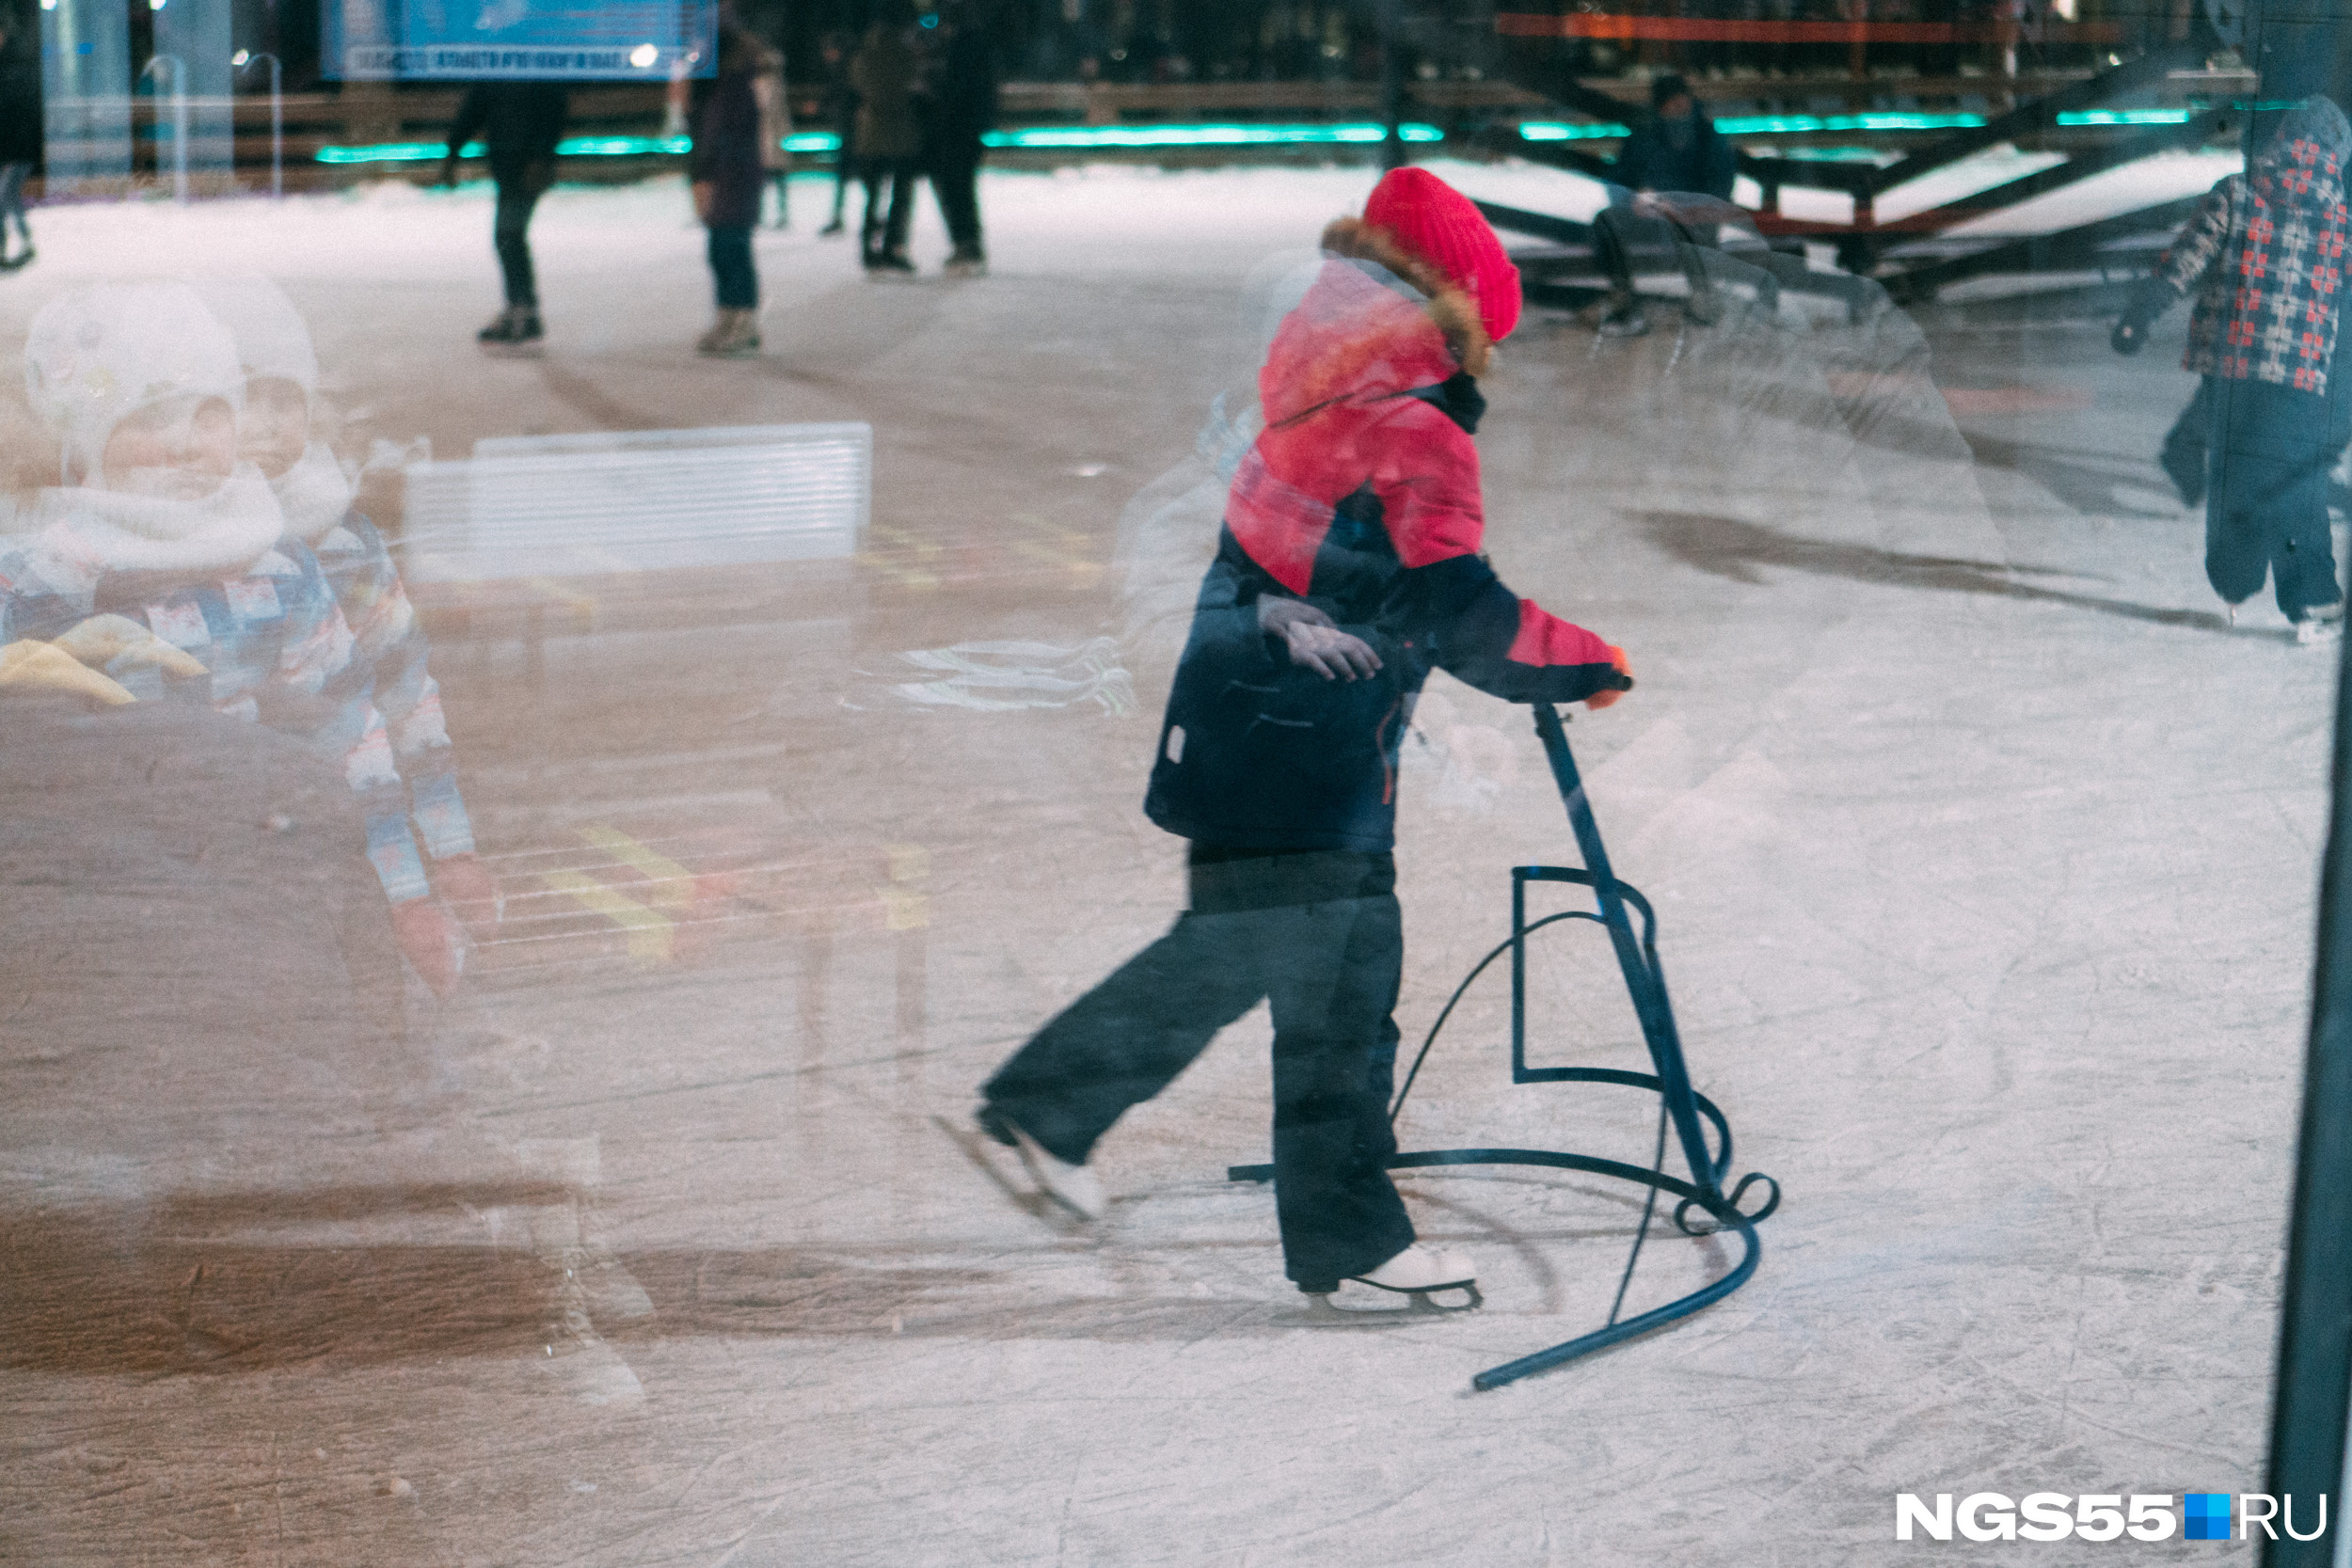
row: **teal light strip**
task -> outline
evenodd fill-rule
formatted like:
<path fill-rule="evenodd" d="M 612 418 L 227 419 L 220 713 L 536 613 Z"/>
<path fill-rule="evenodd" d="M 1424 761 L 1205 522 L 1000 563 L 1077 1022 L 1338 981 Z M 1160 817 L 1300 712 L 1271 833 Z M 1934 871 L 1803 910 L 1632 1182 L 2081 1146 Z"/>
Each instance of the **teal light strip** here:
<path fill-rule="evenodd" d="M 1984 125 L 1984 117 L 1967 114 L 1933 114 L 1884 112 L 1840 116 L 1772 116 L 1723 118 L 1714 122 L 1719 131 L 1733 135 L 1782 135 L 1863 131 L 1915 131 L 1969 128 Z M 1626 125 L 1610 122 L 1581 122 L 1526 121 L 1518 127 L 1523 140 L 1543 142 L 1620 138 L 1631 134 Z"/>
<path fill-rule="evenodd" d="M 641 156 L 660 154 L 683 154 L 691 150 L 691 138 L 682 135 L 668 137 L 619 136 L 568 137 L 559 142 L 557 151 L 560 156 Z"/>
<path fill-rule="evenodd" d="M 1378 123 L 1316 124 L 1256 124 L 1237 123 L 1042 127 L 983 134 L 983 142 L 990 147 L 1012 150 L 1057 149 L 1118 149 L 1290 145 L 1375 144 L 1386 138 L 1386 127 Z M 1443 140 L 1443 133 L 1434 126 L 1409 122 L 1399 126 L 1401 138 L 1408 143 L 1432 143 Z"/>
<path fill-rule="evenodd" d="M 986 146 L 1012 150 L 1089 150 L 1377 144 L 1387 133 L 1379 123 L 1306 124 L 1229 123 L 1038 127 L 984 134 Z M 1986 120 L 1979 115 L 1883 112 L 1822 117 L 1799 115 L 1724 118 L 1715 122 L 1720 131 L 1732 135 L 1797 135 L 1834 132 L 1927 131 L 1980 127 Z M 690 137 L 577 136 L 559 143 L 558 153 L 566 157 L 680 155 L 691 150 Z M 437 161 L 446 150 L 442 142 L 405 142 L 320 149 L 315 160 L 328 166 Z M 2199 111 L 2184 108 L 2068 111 L 2056 118 L 2060 126 L 2155 125 L 2186 123 Z M 1518 127 L 1521 138 L 1534 143 L 1615 139 L 1630 135 L 1629 126 L 1613 122 L 1524 121 Z M 837 152 L 840 138 L 831 132 L 801 132 L 784 138 L 787 150 L 799 153 Z M 1442 142 L 1443 132 L 1432 125 L 1408 121 L 1399 131 L 1408 144 Z M 1811 153 L 1816 157 L 1864 158 L 1860 149 Z M 479 142 L 469 144 L 462 156 L 477 159 L 485 150 Z M 2286 104 L 2239 104 L 2233 107 L 2269 109 Z"/>
<path fill-rule="evenodd" d="M 2064 126 L 2160 125 L 2186 123 L 2197 112 L 2187 108 L 2152 108 L 2145 109 L 2073 111 L 2061 113 L 2056 117 L 2056 123 Z"/>
<path fill-rule="evenodd" d="M 1828 146 L 1824 147 L 1795 147 L 1783 150 L 1776 155 L 1790 162 L 1865 163 L 1883 166 L 1895 162 L 1899 155 L 1870 148 Z"/>
<path fill-rule="evenodd" d="M 584 136 L 567 138 L 557 144 L 560 156 L 635 156 L 682 153 L 691 149 L 690 137 Z M 318 162 L 333 165 L 437 161 L 447 151 L 445 142 L 405 142 L 356 147 L 324 146 L 315 156 Z M 480 158 L 485 150 L 483 142 L 469 142 L 460 151 L 464 158 Z"/>
<path fill-rule="evenodd" d="M 1564 122 L 1522 121 L 1518 127 L 1519 135 L 1526 141 L 1542 142 L 1618 138 L 1630 135 L 1629 126 L 1610 122 Z"/>
<path fill-rule="evenodd" d="M 441 158 L 447 149 L 443 143 L 393 143 L 350 148 L 332 146 L 322 147 L 315 156 L 318 162 L 334 165 L 346 165 L 397 162 L 426 161 Z M 469 143 L 463 150 L 464 157 L 479 157 L 483 152 L 482 143 Z"/>
<path fill-rule="evenodd" d="M 1377 123 L 1259 125 L 1237 123 L 1041 127 L 984 134 L 983 142 L 990 147 L 1015 150 L 1066 149 L 1070 150 L 1376 144 L 1386 137 L 1386 127 Z M 556 150 L 566 157 L 678 155 L 691 150 L 691 137 L 581 136 L 563 140 Z M 444 143 L 405 142 L 356 147 L 323 147 L 315 161 L 331 165 L 437 161 L 445 154 Z M 786 137 L 786 150 L 801 153 L 836 152 L 840 137 L 830 132 L 805 132 Z M 1429 124 L 1406 123 L 1399 128 L 1404 141 L 1420 144 L 1441 142 L 1443 132 Z M 464 157 L 480 158 L 485 149 L 476 141 L 463 149 Z"/>
<path fill-rule="evenodd" d="M 1981 127 L 1986 122 L 1983 116 L 1961 113 L 1938 114 L 1899 112 L 1875 112 L 1840 116 L 1770 116 L 1724 118 L 1715 121 L 1718 131 L 1733 135 L 1853 131 L 1926 131 Z"/>

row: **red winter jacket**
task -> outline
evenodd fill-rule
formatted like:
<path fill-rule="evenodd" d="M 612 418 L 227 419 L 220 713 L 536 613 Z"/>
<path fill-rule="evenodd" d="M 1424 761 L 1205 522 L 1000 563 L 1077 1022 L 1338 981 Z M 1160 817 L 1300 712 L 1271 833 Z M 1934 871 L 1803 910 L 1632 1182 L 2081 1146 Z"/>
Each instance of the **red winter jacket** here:
<path fill-rule="evenodd" d="M 1232 484 L 1218 555 L 1206 577 L 1170 700 L 1145 809 L 1162 828 L 1201 843 L 1229 847 L 1384 851 L 1392 847 L 1397 752 L 1415 698 L 1433 665 L 1505 700 L 1567 702 L 1630 686 L 1599 638 L 1509 594 L 1482 557 L 1483 514 L 1473 430 L 1485 404 L 1440 327 L 1446 301 L 1425 301 L 1375 264 L 1332 259 L 1278 331 L 1259 380 L 1265 428 L 1241 464 Z M 1260 628 L 1259 600 L 1271 594 L 1306 600 L 1378 651 L 1383 668 L 1368 680 L 1330 680 L 1291 662 L 1284 643 Z"/>

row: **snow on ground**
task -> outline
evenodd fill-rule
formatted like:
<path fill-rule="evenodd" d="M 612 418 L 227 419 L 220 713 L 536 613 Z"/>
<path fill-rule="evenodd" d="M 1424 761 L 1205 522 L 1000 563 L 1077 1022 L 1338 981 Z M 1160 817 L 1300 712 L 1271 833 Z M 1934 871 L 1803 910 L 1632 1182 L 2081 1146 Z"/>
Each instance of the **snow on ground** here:
<path fill-rule="evenodd" d="M 1165 927 L 1182 897 L 1178 848 L 1137 813 L 1187 578 L 1214 546 L 1217 493 L 1193 445 L 1215 397 L 1248 394 L 1267 261 L 1361 200 L 1366 169 L 992 176 L 990 277 L 873 284 L 808 227 L 822 183 L 799 182 L 796 230 L 760 237 L 766 352 L 749 362 L 695 359 L 708 288 L 676 184 L 555 193 L 536 231 L 551 341 L 542 359 L 485 359 L 469 339 L 496 301 L 482 191 L 37 212 L 40 261 L 0 284 L 0 338 L 60 288 L 112 272 L 248 265 L 280 278 L 316 324 L 349 447 L 562 431 L 863 419 L 876 430 L 874 520 L 858 561 L 707 578 L 576 583 L 534 672 L 514 624 L 444 638 L 434 657 L 485 849 L 516 902 L 563 903 L 555 864 L 646 896 L 632 845 L 678 861 L 696 893 L 641 941 L 577 908 L 563 944 L 487 952 L 473 985 L 333 1101 L 276 1066 L 298 1040 L 186 1061 L 148 993 L 93 991 L 74 1029 L 0 1037 L 0 1557 L 47 1564 L 289 1560 L 415 1564 L 1509 1564 L 1884 1568 L 1960 1549 L 1891 1542 L 1894 1493 L 2242 1490 L 2260 1475 L 2333 674 L 2266 610 L 2228 627 L 2200 574 L 2201 535 L 2149 457 L 2189 388 L 2169 346 L 2122 361 L 2083 298 L 1804 327 L 1748 316 L 1615 342 L 1540 310 L 1503 349 L 1480 434 L 1494 562 L 1508 582 L 1628 648 L 1638 689 L 1570 729 L 1619 873 L 1649 894 L 1694 1076 L 1787 1195 L 1750 1287 L 1691 1323 L 1491 1396 L 1469 1377 L 1602 1318 L 1640 1209 L 1629 1188 L 1506 1171 L 1409 1179 L 1422 1231 L 1476 1257 L 1489 1305 L 1476 1316 L 1361 1331 L 1308 1328 L 1280 1275 L 1268 1196 L 1221 1176 L 1264 1150 L 1265 1023 L 1251 1018 L 1101 1149 L 1112 1214 L 1089 1231 L 1013 1201 L 961 1131 L 974 1086 L 1036 1024 Z M 1574 858 L 1523 713 L 1438 679 L 1403 776 L 1407 1042 L 1503 926 L 1509 865 Z M 1457 1013 L 1402 1124 L 1407 1147 L 1528 1144 L 1647 1160 L 1651 1111 L 1623 1090 L 1507 1084 L 1502 990 Z M 906 651 L 1018 640 L 1077 652 L 1112 638 L 1139 703 L 991 712 L 873 702 Z M 1637 1065 L 1629 1010 L 1601 955 L 1565 943 L 1534 959 L 1536 1059 Z M 1644 1307 L 1724 1268 L 1723 1245 L 1653 1237 L 1629 1301 Z M 1972 1561 L 2058 1562 L 2065 1550 L 1992 1544 Z"/>
<path fill-rule="evenodd" d="M 2025 151 L 2004 142 L 1882 192 L 1872 205 L 1877 220 L 1884 224 L 1957 201 L 2065 162 L 2063 154 L 2050 151 Z"/>
<path fill-rule="evenodd" d="M 1947 230 L 1957 236 L 2029 234 L 2069 229 L 2107 217 L 2202 194 L 2219 180 L 2243 168 L 2243 158 L 2234 151 L 2170 151 L 2120 166 Z"/>

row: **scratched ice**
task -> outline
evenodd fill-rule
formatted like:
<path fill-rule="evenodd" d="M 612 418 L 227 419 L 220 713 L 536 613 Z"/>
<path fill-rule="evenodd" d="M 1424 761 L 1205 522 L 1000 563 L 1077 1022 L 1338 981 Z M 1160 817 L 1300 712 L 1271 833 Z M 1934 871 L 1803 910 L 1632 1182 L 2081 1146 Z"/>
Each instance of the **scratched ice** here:
<path fill-rule="evenodd" d="M 547 356 L 485 361 L 469 342 L 494 287 L 484 193 L 47 209 L 39 261 L 0 291 L 0 341 L 58 291 L 125 266 L 261 266 L 310 318 L 343 451 L 584 431 L 865 420 L 875 430 L 873 531 L 859 559 L 564 582 L 542 613 L 421 596 L 469 801 L 509 916 L 449 1004 L 410 993 L 397 1043 L 337 1035 L 331 933 L 234 879 L 264 815 L 181 810 L 220 779 L 74 774 L 76 747 L 0 746 L 0 1560 L 39 1563 L 965 1564 L 1890 1564 L 1954 1549 L 1891 1543 L 1893 1493 L 2245 1490 L 2259 1475 L 2334 673 L 2265 608 L 2226 626 L 2153 451 L 2190 389 L 2173 336 L 2129 362 L 2105 346 L 2117 295 L 2079 287 L 1839 320 L 1739 307 L 1707 328 L 1659 300 L 1650 337 L 1606 343 L 1564 311 L 1534 310 L 1484 386 L 1486 548 L 1512 586 L 1629 649 L 1638 689 L 1571 729 L 1619 873 L 1649 895 L 1695 1076 L 1788 1194 L 1749 1289 L 1678 1329 L 1488 1397 L 1469 1375 L 1601 1318 L 1638 1209 L 1630 1189 L 1521 1172 L 1410 1178 L 1421 1229 L 1478 1258 L 1487 1306 L 1474 1316 L 1359 1334 L 1295 1327 L 1265 1192 L 1221 1180 L 1266 1148 L 1265 1022 L 1254 1016 L 1104 1142 L 1105 1222 L 1065 1226 L 993 1181 L 965 1132 L 974 1085 L 1021 1037 L 1164 927 L 1182 901 L 1181 848 L 1138 813 L 1166 686 L 1221 511 L 1219 428 L 1246 431 L 1275 257 L 1363 200 L 1361 168 L 990 175 L 990 277 L 879 288 L 806 230 L 762 235 L 763 356 L 705 363 L 702 247 L 675 185 L 556 191 L 538 223 Z M 1503 926 L 1509 865 L 1573 859 L 1524 714 L 1439 677 L 1402 778 L 1407 1042 Z M 1526 1143 L 1646 1161 L 1653 1122 L 1630 1093 L 1506 1083 L 1500 987 L 1466 999 L 1406 1113 L 1407 1147 Z M 843 705 L 882 673 L 1001 697 L 975 670 L 1049 665 L 974 645 L 1084 649 L 1101 638 L 1133 682 L 1133 706 Z M 1638 1066 L 1632 1019 L 1601 952 L 1567 943 L 1534 959 L 1539 1059 Z M 1631 1300 L 1660 1301 L 1724 1266 L 1720 1247 L 1653 1239 Z M 1570 212 L 1569 176 L 1437 165 L 1507 203 Z M 1974 1548 L 1986 1562 L 2058 1561 L 2024 1544 Z M 953 669 L 905 666 L 901 651 L 962 649 Z M 927 210 L 915 257 L 945 253 Z"/>

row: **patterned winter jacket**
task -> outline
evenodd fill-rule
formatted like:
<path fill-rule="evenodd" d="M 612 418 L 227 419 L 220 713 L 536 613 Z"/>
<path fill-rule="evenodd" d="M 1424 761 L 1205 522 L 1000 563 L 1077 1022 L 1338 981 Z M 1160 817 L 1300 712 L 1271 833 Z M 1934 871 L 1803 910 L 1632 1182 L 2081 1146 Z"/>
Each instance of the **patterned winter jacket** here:
<path fill-rule="evenodd" d="M 2257 379 L 2325 396 L 2336 345 L 2347 233 L 2344 176 L 2346 141 L 2343 114 L 2325 103 L 2296 107 L 2246 174 L 2229 176 L 2213 186 L 2153 271 L 2151 318 L 2179 294 L 2197 290 L 2184 369 L 2226 379 Z"/>
<path fill-rule="evenodd" d="M 340 770 L 365 811 L 368 856 L 391 902 L 425 897 L 430 890 L 408 824 L 406 803 L 385 725 L 373 702 L 363 668 L 354 663 L 355 641 L 321 564 L 309 549 L 289 537 L 244 566 L 207 574 L 118 570 L 65 524 L 0 548 L 0 646 L 23 639 L 56 640 L 95 614 L 124 615 L 204 665 L 205 674 L 177 677 L 130 654 L 119 656 L 103 672 L 142 701 L 191 702 L 303 736 Z"/>
<path fill-rule="evenodd" d="M 371 673 L 373 703 L 382 716 L 401 777 L 406 782 L 414 821 L 427 852 L 436 862 L 475 851 L 469 818 L 457 784 L 453 755 L 437 687 L 428 668 L 429 648 L 384 538 L 365 515 L 354 510 L 312 545 L 356 641 L 355 662 Z"/>

